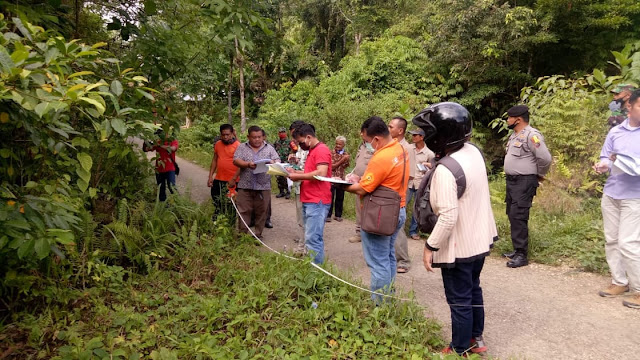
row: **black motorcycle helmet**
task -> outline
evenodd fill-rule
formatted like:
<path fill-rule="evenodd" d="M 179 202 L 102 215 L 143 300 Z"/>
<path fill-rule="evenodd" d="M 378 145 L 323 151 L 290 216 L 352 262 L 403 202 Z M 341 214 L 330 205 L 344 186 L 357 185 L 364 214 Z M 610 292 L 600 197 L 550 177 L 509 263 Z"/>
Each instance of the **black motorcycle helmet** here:
<path fill-rule="evenodd" d="M 451 102 L 442 102 L 430 106 L 422 110 L 413 118 L 412 122 L 417 126 L 423 129 L 425 133 L 424 140 L 428 148 L 432 150 L 438 158 L 445 156 L 447 151 L 459 148 L 468 140 L 472 132 L 472 121 L 469 113 L 466 108 L 457 103 Z"/>

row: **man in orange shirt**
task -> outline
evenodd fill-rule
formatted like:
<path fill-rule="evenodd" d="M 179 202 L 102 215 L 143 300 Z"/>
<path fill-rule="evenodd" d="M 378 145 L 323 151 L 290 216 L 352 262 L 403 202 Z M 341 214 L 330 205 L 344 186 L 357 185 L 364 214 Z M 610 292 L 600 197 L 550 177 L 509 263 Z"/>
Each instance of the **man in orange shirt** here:
<path fill-rule="evenodd" d="M 208 180 L 208 185 L 211 189 L 211 195 L 215 208 L 214 216 L 216 217 L 223 212 L 229 216 L 232 224 L 235 222 L 235 212 L 227 199 L 228 185 L 228 181 L 232 179 L 238 169 L 233 163 L 233 157 L 239 143 L 235 137 L 233 126 L 229 124 L 224 124 L 220 126 L 220 140 L 215 143 L 214 148 L 214 155 L 211 163 Z"/>
<path fill-rule="evenodd" d="M 391 137 L 388 127 L 380 117 L 375 116 L 366 120 L 361 127 L 361 136 L 365 142 L 365 146 L 374 153 L 368 164 L 363 176 L 359 179 L 358 183 L 349 186 L 344 190 L 363 196 L 373 191 L 381 185 L 396 191 L 401 197 L 401 201 L 397 227 L 393 235 L 387 236 L 373 234 L 361 229 L 361 236 L 364 256 L 371 273 L 370 287 L 372 291 L 381 290 L 388 293 L 395 279 L 396 272 L 395 241 L 399 231 L 403 227 L 406 217 L 405 205 L 407 188 L 409 177 L 409 156 L 401 145 Z M 383 298 L 379 295 L 372 295 L 373 300 L 378 302 Z"/>

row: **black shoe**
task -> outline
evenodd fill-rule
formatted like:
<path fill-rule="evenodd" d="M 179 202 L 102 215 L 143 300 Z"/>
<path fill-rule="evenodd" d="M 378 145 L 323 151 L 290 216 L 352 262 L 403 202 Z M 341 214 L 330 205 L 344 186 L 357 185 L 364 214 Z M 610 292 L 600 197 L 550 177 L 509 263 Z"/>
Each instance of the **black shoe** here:
<path fill-rule="evenodd" d="M 290 192 L 287 192 L 285 196 L 284 196 L 286 200 L 290 199 L 290 194 L 291 196 Z"/>
<path fill-rule="evenodd" d="M 281 192 L 281 194 L 280 192 L 277 196 L 276 194 L 276 198 L 281 198 L 286 196 L 286 193 Z"/>
<path fill-rule="evenodd" d="M 273 228 L 273 223 L 272 225 L 271 221 L 266 221 L 265 224 L 265 228 L 269 228 L 269 229 Z"/>
<path fill-rule="evenodd" d="M 516 254 L 516 251 L 515 250 L 507 253 L 503 253 L 502 256 L 509 259 L 513 259 Z"/>
<path fill-rule="evenodd" d="M 526 256 L 520 253 L 517 253 L 512 259 L 508 261 L 506 265 L 510 268 L 516 268 L 528 265 L 528 261 Z"/>

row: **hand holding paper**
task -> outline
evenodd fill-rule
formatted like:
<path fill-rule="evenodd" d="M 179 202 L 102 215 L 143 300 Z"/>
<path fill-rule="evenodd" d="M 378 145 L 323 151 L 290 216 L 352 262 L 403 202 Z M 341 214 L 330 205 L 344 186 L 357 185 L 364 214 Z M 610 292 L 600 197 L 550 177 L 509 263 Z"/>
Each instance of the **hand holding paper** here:
<path fill-rule="evenodd" d="M 267 164 L 266 166 L 267 168 L 266 173 L 270 175 L 289 177 L 289 171 L 290 166 L 289 164 L 275 163 L 273 164 Z"/>

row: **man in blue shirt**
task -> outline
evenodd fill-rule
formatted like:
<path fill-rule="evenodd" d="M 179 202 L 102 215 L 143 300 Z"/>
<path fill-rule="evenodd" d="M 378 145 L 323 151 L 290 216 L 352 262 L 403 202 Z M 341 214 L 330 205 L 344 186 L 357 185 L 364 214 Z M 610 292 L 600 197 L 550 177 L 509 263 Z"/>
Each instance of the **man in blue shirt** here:
<path fill-rule="evenodd" d="M 626 298 L 623 302 L 624 306 L 640 309 L 640 172 L 628 168 L 623 171 L 616 166 L 616 156 L 620 154 L 640 164 L 640 90 L 636 90 L 630 96 L 627 107 L 628 113 L 627 119 L 610 130 L 601 151 L 600 161 L 592 167 L 598 174 L 605 173 L 610 173 L 604 187 L 601 205 L 603 217 L 604 232 L 606 243 L 605 248 L 607 261 L 612 275 L 612 284 L 606 289 L 599 292 L 600 296 L 607 297 L 622 295 L 629 291 L 633 292 L 633 296 Z"/>

